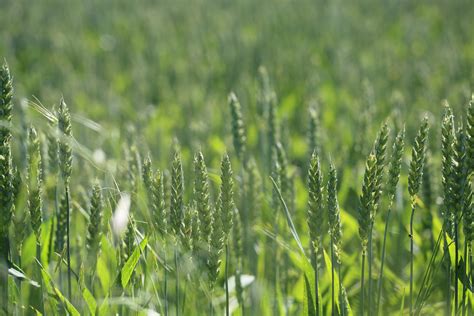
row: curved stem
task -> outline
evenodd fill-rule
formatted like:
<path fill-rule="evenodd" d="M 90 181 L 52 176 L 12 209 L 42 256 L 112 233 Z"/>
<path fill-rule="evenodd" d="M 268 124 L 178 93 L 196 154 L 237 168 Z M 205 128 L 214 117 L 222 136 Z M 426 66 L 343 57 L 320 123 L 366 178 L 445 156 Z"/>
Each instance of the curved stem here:
<path fill-rule="evenodd" d="M 175 290 L 176 296 L 175 300 L 176 316 L 179 316 L 179 276 L 178 257 L 178 251 L 175 247 L 174 255 L 175 267 L 175 273 L 176 279 Z"/>
<path fill-rule="evenodd" d="M 340 312 L 341 316 L 345 316 L 345 312 L 344 305 L 345 305 L 344 298 L 342 294 L 342 280 L 341 267 L 341 263 L 338 263 L 338 267 L 339 283 L 339 300 Z"/>
<path fill-rule="evenodd" d="M 331 313 L 332 315 L 336 315 L 335 310 L 335 282 L 334 263 L 334 256 L 333 239 L 331 235 L 331 242 L 330 240 L 331 250 L 331 307 L 332 305 Z"/>
<path fill-rule="evenodd" d="M 454 225 L 455 234 L 454 239 L 455 237 L 454 243 L 455 241 L 455 264 L 454 268 L 455 274 L 454 283 L 454 305 L 455 315 L 458 315 L 458 282 L 458 260 L 459 262 L 458 255 L 459 248 L 458 231 L 458 220 L 456 217 Z"/>
<path fill-rule="evenodd" d="M 364 314 L 364 296 L 365 270 L 365 263 L 366 251 L 367 250 L 363 249 L 362 256 L 361 275 L 361 305 L 360 303 L 361 314 L 359 315 L 363 316 Z"/>
<path fill-rule="evenodd" d="M 466 286 L 466 282 L 463 283 L 462 300 L 462 304 L 461 302 L 462 308 L 462 315 L 465 315 L 466 311 L 466 305 L 465 307 L 466 301 L 466 292 L 467 288 Z M 467 276 L 468 266 L 467 255 L 468 251 L 467 242 L 465 242 L 464 247 L 464 272 Z"/>
<path fill-rule="evenodd" d="M 67 273 L 68 291 L 68 297 L 70 301 L 72 298 L 72 291 L 71 278 L 72 280 L 71 271 L 71 265 L 70 244 L 70 203 L 69 190 L 69 186 L 66 182 L 65 184 L 66 204 L 67 213 L 66 218 L 67 216 L 66 230 L 67 252 L 67 269 L 68 275 Z"/>
<path fill-rule="evenodd" d="M 167 259 L 166 248 L 165 246 L 164 253 L 164 294 L 165 299 L 164 306 L 164 310 L 165 316 L 168 316 L 168 285 L 167 287 L 168 280 L 167 263 Z"/>
<path fill-rule="evenodd" d="M 372 264 L 373 260 L 372 239 L 373 224 L 372 222 L 370 229 L 369 237 L 369 241 L 368 246 L 369 244 L 368 255 L 368 282 L 369 286 L 368 293 L 368 315 L 371 316 L 372 312 Z"/>
<path fill-rule="evenodd" d="M 414 265 L 413 260 L 414 262 L 414 252 L 413 231 L 413 224 L 415 209 L 415 203 L 416 202 L 412 201 L 412 208 L 410 220 L 410 236 L 409 234 L 410 240 L 410 315 L 413 315 L 413 283 Z"/>
<path fill-rule="evenodd" d="M 378 316 L 380 313 L 380 309 L 382 292 L 383 280 L 384 265 L 386 249 L 386 242 L 388 230 L 389 223 L 391 212 L 391 208 L 389 208 L 387 214 L 384 232 L 383 242 L 382 246 L 381 263 L 379 278 L 378 283 L 378 292 L 376 304 L 377 308 L 376 310 Z"/>
<path fill-rule="evenodd" d="M 228 276 L 229 258 L 229 252 L 228 241 L 225 246 L 225 255 L 226 259 L 225 264 L 225 287 L 226 305 L 226 316 L 228 316 L 230 315 L 229 306 L 229 293 Z"/>
<path fill-rule="evenodd" d="M 317 251 L 316 251 L 313 246 L 314 263 L 315 283 L 315 291 L 316 311 L 316 315 L 319 316 L 320 309 L 319 294 L 319 288 L 318 284 L 319 282 L 318 263 L 318 258 Z"/>

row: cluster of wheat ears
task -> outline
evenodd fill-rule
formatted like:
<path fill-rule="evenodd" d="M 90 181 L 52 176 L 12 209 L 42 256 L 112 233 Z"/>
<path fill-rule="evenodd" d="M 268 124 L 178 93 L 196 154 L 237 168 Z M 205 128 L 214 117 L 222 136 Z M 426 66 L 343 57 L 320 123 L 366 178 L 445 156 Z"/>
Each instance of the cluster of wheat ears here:
<path fill-rule="evenodd" d="M 262 91 L 258 98 L 267 108 L 266 146 L 263 150 L 264 167 L 260 168 L 247 143 L 247 131 L 242 109 L 235 94 L 231 93 L 228 100 L 233 140 L 232 161 L 226 153 L 221 161 L 219 189 L 212 187 L 203 154 L 199 152 L 194 155 L 194 183 L 185 182 L 180 147 L 176 142 L 170 170 L 155 170 L 150 157 L 142 159 L 136 147 L 130 150 L 129 167 L 123 178 L 128 194 L 121 193 L 111 225 L 104 223 L 105 200 L 100 182 L 92 183 L 85 236 L 86 258 L 71 250 L 76 240 L 71 234 L 72 204 L 73 139 L 70 114 L 64 99 L 49 114 L 49 128 L 43 134 L 28 126 L 25 144 L 27 161 L 25 170 L 19 170 L 12 158 L 12 133 L 13 83 L 6 62 L 0 71 L 0 308 L 6 314 L 22 308 L 44 314 L 53 313 L 78 315 L 80 302 L 86 302 L 84 311 L 91 314 L 107 313 L 112 297 L 138 295 L 146 283 L 152 285 L 158 299 L 155 307 L 165 315 L 184 313 L 186 304 L 195 306 L 195 313 L 214 314 L 223 305 L 226 315 L 230 315 L 230 291 L 234 291 L 241 314 L 250 313 L 249 305 L 257 303 L 244 275 L 256 275 L 259 251 L 254 245 L 257 240 L 253 229 L 264 191 L 268 189 L 272 216 L 261 219 L 270 222 L 272 235 L 259 246 L 266 248 L 265 275 L 255 277 L 265 279 L 274 289 L 272 314 L 290 310 L 286 302 L 282 307 L 277 298 L 287 293 L 289 256 L 278 244 L 278 236 L 293 236 L 293 241 L 310 270 L 305 270 L 306 305 L 304 309 L 308 315 L 322 315 L 324 310 L 340 315 L 352 314 L 341 271 L 343 246 L 341 218 L 338 200 L 338 179 L 336 167 L 329 160 L 327 177 L 323 176 L 322 157 L 317 109 L 311 107 L 308 143 L 312 151 L 307 166 L 307 221 L 310 245 L 304 248 L 292 219 L 294 212 L 294 192 L 287 154 L 280 138 L 274 95 L 262 70 Z M 446 255 L 446 306 L 448 314 L 469 313 L 466 292 L 472 290 L 469 281 L 461 283 L 457 280 L 471 279 L 472 259 L 473 219 L 471 179 L 474 169 L 474 101 L 470 101 L 465 117 L 457 125 L 450 107 L 446 104 L 441 126 L 442 207 L 443 227 L 434 247 L 433 256 L 441 249 Z M 357 207 L 361 255 L 360 288 L 357 300 L 361 315 L 380 314 L 382 305 L 387 234 L 392 208 L 397 193 L 405 149 L 405 128 L 396 131 L 392 140 L 389 124 L 383 123 L 367 159 Z M 413 143 L 408 171 L 408 192 L 411 204 L 409 229 L 410 271 L 408 304 L 410 314 L 419 314 L 430 289 L 425 285 L 435 273 L 434 259 L 430 260 L 421 284 L 414 284 L 414 245 L 422 240 L 414 240 L 414 214 L 422 201 L 418 194 L 423 183 L 429 133 L 428 118 L 423 118 Z M 105 298 L 99 303 L 93 293 L 97 291 L 97 266 L 104 234 L 114 238 L 118 273 Z M 26 276 L 21 263 L 21 246 L 29 230 L 34 234 L 36 242 L 36 264 L 32 275 Z M 383 210 L 385 222 L 377 279 L 374 275 L 374 223 Z M 331 274 L 330 306 L 323 306 L 319 284 L 322 273 Z M 137 212 L 140 193 L 145 193 L 146 216 Z M 44 189 L 45 172 L 56 180 L 53 186 Z M 325 247 L 330 253 L 330 264 L 321 262 Z M 216 303 L 216 295 L 223 291 L 226 303 Z M 454 260 L 449 259 L 450 244 L 454 244 Z M 146 257 L 154 257 L 154 266 L 148 267 Z M 26 293 L 18 288 L 26 281 L 29 289 Z M 26 197 L 27 204 L 18 207 L 18 200 Z M 231 161 L 238 165 L 238 173 L 234 174 Z M 382 196 L 389 202 L 382 210 Z M 48 219 L 47 237 L 42 231 Z M 143 271 L 154 270 L 153 278 Z M 19 207 L 28 210 L 20 215 Z M 195 291 L 192 299 L 188 289 Z"/>

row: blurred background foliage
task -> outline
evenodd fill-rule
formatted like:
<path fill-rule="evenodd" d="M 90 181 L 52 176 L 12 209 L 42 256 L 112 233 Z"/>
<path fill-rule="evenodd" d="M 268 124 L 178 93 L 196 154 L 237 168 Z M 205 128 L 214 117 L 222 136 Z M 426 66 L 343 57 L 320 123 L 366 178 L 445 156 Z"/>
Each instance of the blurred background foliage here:
<path fill-rule="evenodd" d="M 307 126 L 307 106 L 314 99 L 320 100 L 323 125 L 328 135 L 335 135 L 328 144 L 332 149 L 349 140 L 358 129 L 361 114 L 370 110 L 377 123 L 368 130 L 377 129 L 381 120 L 396 111 L 402 119 L 417 120 L 425 110 L 438 115 L 442 109 L 441 100 L 447 98 L 456 111 L 460 111 L 470 97 L 473 80 L 474 42 L 472 35 L 474 7 L 470 1 L 308 1 L 277 0 L 273 1 L 206 1 L 128 1 L 122 0 L 46 1 L 2 0 L 0 14 L 0 53 L 8 62 L 14 75 L 17 98 L 38 99 L 48 108 L 63 94 L 72 112 L 99 122 L 106 130 L 108 135 L 125 136 L 130 121 L 156 153 L 164 147 L 168 150 L 172 136 L 177 136 L 185 146 L 197 147 L 201 144 L 210 144 L 210 150 L 222 151 L 222 144 L 215 137 L 229 130 L 226 96 L 232 90 L 238 94 L 249 122 L 255 119 L 258 67 L 264 65 L 267 69 L 278 98 L 279 114 L 292 136 L 294 158 L 302 158 L 306 150 L 298 148 Z M 79 141 L 99 148 L 102 138 L 76 132 Z M 257 144 L 257 133 L 250 131 L 250 143 Z M 413 135 L 416 125 L 409 124 L 409 135 Z"/>

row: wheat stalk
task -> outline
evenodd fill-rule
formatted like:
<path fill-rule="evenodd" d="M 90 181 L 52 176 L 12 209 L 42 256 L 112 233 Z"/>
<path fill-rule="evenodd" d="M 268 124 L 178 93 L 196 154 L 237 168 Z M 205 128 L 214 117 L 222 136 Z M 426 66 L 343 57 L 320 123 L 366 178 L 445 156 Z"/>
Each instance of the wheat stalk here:
<path fill-rule="evenodd" d="M 412 150 L 412 157 L 410 165 L 408 180 L 408 189 L 411 199 L 412 208 L 410 222 L 410 294 L 410 315 L 413 315 L 413 263 L 414 259 L 413 244 L 413 222 L 416 205 L 416 199 L 421 183 L 426 151 L 426 145 L 428 134 L 428 119 L 425 117 L 418 131 Z"/>

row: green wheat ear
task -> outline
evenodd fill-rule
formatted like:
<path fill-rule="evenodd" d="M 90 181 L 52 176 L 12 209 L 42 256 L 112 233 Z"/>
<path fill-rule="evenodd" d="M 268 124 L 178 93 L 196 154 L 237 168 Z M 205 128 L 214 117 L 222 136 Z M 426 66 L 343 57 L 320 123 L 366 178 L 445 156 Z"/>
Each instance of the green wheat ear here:
<path fill-rule="evenodd" d="M 337 173 L 335 168 L 333 164 L 331 164 L 329 174 L 327 191 L 328 197 L 328 204 L 329 231 L 333 241 L 334 254 L 338 265 L 341 262 L 340 257 L 342 238 L 342 227 L 340 217 L 340 213 L 338 201 L 337 196 Z"/>
<path fill-rule="evenodd" d="M 165 200 L 164 187 L 164 179 L 163 174 L 159 171 L 157 171 L 154 178 L 152 182 L 152 206 L 153 212 L 152 217 L 155 228 L 159 233 L 162 239 L 166 236 L 168 229 L 168 217 Z"/>
<path fill-rule="evenodd" d="M 415 138 L 415 142 L 412 149 L 412 159 L 410 165 L 408 180 L 408 190 L 411 197 L 414 198 L 418 193 L 421 184 L 426 150 L 426 145 L 428 134 L 428 129 L 429 129 L 427 116 L 423 120 L 423 121 Z"/>
<path fill-rule="evenodd" d="M 180 240 L 179 236 L 182 230 L 181 226 L 182 226 L 184 218 L 184 204 L 183 200 L 184 190 L 184 186 L 183 169 L 181 160 L 181 156 L 178 147 L 175 151 L 173 160 L 172 164 L 171 177 L 171 183 L 170 206 L 170 225 L 176 238 L 176 241 Z"/>
<path fill-rule="evenodd" d="M 61 133 L 59 143 L 59 165 L 62 177 L 66 184 L 70 183 L 69 182 L 72 170 L 72 151 L 71 142 L 72 134 L 71 119 L 68 107 L 63 99 L 61 99 L 58 111 L 58 128 Z"/>
<path fill-rule="evenodd" d="M 101 190 L 99 184 L 95 183 L 92 189 L 92 193 L 90 201 L 90 215 L 88 227 L 88 233 L 86 241 L 86 246 L 90 253 L 96 255 L 100 247 L 100 242 L 102 234 L 102 216 L 103 210 Z"/>
<path fill-rule="evenodd" d="M 208 249 L 207 262 L 209 285 L 212 292 L 220 271 L 221 260 L 221 256 L 223 252 L 224 248 L 224 233 L 222 229 L 222 223 L 221 216 L 216 216 L 213 221 L 209 248 Z M 220 202 L 219 200 L 216 209 L 219 210 L 220 208 Z"/>
<path fill-rule="evenodd" d="M 320 126 L 321 123 L 320 120 L 319 112 L 317 103 L 310 105 L 309 110 L 309 121 L 308 136 L 308 140 L 310 152 L 313 151 L 319 155 L 321 151 L 320 150 L 321 145 Z"/>
<path fill-rule="evenodd" d="M 390 131 L 386 122 L 382 126 L 378 134 L 375 142 L 373 151 L 376 159 L 376 172 L 375 195 L 374 200 L 375 206 L 373 211 L 375 212 L 378 205 L 382 190 L 383 175 L 385 166 L 385 162 L 386 150 L 388 140 L 389 132 Z M 375 214 L 371 215 L 374 219 Z"/>
<path fill-rule="evenodd" d="M 210 237 L 211 237 L 213 215 L 211 209 L 209 187 L 208 173 L 203 154 L 199 151 L 194 158 L 194 169 L 195 173 L 194 190 L 194 200 L 199 219 L 199 242 L 202 247 L 208 247 Z"/>
<path fill-rule="evenodd" d="M 222 159 L 221 166 L 221 183 L 219 203 L 220 209 L 220 214 L 222 223 L 222 227 L 224 239 L 224 243 L 226 244 L 232 227 L 233 219 L 234 208 L 235 208 L 233 196 L 233 174 L 230 160 L 229 156 L 225 154 Z"/>
<path fill-rule="evenodd" d="M 371 220 L 372 209 L 374 208 L 375 199 L 376 177 L 377 172 L 376 159 L 375 155 L 370 154 L 367 160 L 365 170 L 362 189 L 362 193 L 360 197 L 359 218 L 358 216 L 359 226 L 359 233 L 362 243 L 362 248 L 365 253 L 366 250 L 369 236 L 370 232 Z"/>
<path fill-rule="evenodd" d="M 61 197 L 59 205 L 59 209 L 56 227 L 55 246 L 55 250 L 58 254 L 63 252 L 65 246 L 67 225 L 67 217 L 68 215 L 67 206 L 68 208 L 66 196 L 64 193 Z"/>
<path fill-rule="evenodd" d="M 31 127 L 28 132 L 28 207 L 30 214 L 31 225 L 36 237 L 37 243 L 40 239 L 42 218 L 42 200 L 41 196 L 42 184 L 41 167 L 40 144 L 38 135 L 35 129 Z"/>
<path fill-rule="evenodd" d="M 8 229 L 10 225 L 13 211 L 14 192 L 12 183 L 13 175 L 13 171 L 11 157 L 11 144 L 10 146 L 11 134 L 10 129 L 12 117 L 12 105 L 13 89 L 12 80 L 8 66 L 5 62 L 0 69 L 0 120 L 3 124 L 0 125 L 0 239 L 0 243 L 3 243 L 3 239 L 8 237 Z"/>
<path fill-rule="evenodd" d="M 442 137 L 441 141 L 442 165 L 442 175 L 443 197 L 444 201 L 443 206 L 444 219 L 447 226 L 446 230 L 451 237 L 452 235 L 454 226 L 453 219 L 453 197 L 452 193 L 453 181 L 453 171 L 455 149 L 454 148 L 455 141 L 454 118 L 451 109 L 448 104 L 446 104 L 442 122 L 441 131 Z"/>
<path fill-rule="evenodd" d="M 310 238 L 316 254 L 318 253 L 321 246 L 322 230 L 323 207 L 323 182 L 320 164 L 318 155 L 316 151 L 314 151 L 311 158 L 308 174 L 308 189 L 309 193 L 307 211 L 307 219 L 309 230 Z"/>
<path fill-rule="evenodd" d="M 390 159 L 390 164 L 388 172 L 387 194 L 389 198 L 389 209 L 393 201 L 395 195 L 398 182 L 400 177 L 401 167 L 404 149 L 405 127 L 398 133 L 393 145 L 391 158 Z"/>
<path fill-rule="evenodd" d="M 231 112 L 232 126 L 232 131 L 234 148 L 238 158 L 245 163 L 246 157 L 246 135 L 245 126 L 242 113 L 242 109 L 236 95 L 232 91 L 229 95 L 228 100 Z"/>
<path fill-rule="evenodd" d="M 474 94 L 473 94 L 468 106 L 467 111 L 467 117 L 466 122 L 467 120 L 466 129 L 467 139 L 467 143 L 466 147 L 469 167 L 469 172 L 472 174 L 474 171 Z"/>

